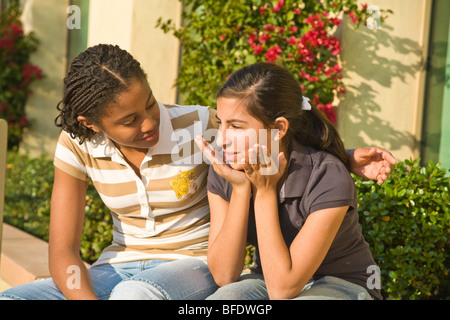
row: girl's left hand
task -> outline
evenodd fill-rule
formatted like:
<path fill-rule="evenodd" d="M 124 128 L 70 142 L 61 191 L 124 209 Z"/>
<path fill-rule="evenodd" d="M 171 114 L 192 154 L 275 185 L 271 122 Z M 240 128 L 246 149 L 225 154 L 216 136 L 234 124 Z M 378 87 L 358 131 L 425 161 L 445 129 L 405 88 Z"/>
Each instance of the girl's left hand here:
<path fill-rule="evenodd" d="M 377 180 L 379 184 L 382 184 L 387 178 L 392 168 L 397 162 L 391 153 L 381 148 L 375 147 L 367 147 L 363 148 L 356 148 L 348 154 L 350 171 L 360 177 L 373 180 Z"/>
<path fill-rule="evenodd" d="M 248 150 L 249 162 L 244 167 L 244 172 L 256 190 L 268 189 L 277 190 L 278 184 L 286 171 L 287 161 L 283 152 L 278 153 L 277 160 L 268 155 L 267 147 L 256 144 Z"/>

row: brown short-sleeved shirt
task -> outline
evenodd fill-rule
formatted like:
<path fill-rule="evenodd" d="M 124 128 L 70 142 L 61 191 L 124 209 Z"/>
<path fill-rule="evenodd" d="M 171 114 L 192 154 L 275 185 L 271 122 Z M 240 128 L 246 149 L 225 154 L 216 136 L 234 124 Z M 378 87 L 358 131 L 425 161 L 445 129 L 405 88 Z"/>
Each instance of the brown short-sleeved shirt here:
<path fill-rule="evenodd" d="M 374 274 L 367 269 L 371 266 L 375 266 L 368 244 L 364 239 L 358 220 L 356 189 L 352 178 L 344 164 L 338 159 L 329 153 L 293 142 L 291 147 L 288 168 L 288 175 L 278 195 L 279 203 L 279 216 L 281 229 L 287 246 L 289 247 L 310 214 L 321 209 L 344 206 L 350 207 L 326 256 L 314 275 L 312 279 L 318 279 L 325 276 L 334 276 L 362 286 L 376 299 L 382 299 L 379 290 L 367 288 L 368 278 Z M 230 201 L 232 190 L 231 184 L 216 173 L 210 165 L 207 188 L 209 191 L 220 196 L 226 201 Z M 262 273 L 257 241 L 253 201 L 251 201 L 250 206 L 248 234 L 248 243 L 255 245 L 254 272 Z"/>

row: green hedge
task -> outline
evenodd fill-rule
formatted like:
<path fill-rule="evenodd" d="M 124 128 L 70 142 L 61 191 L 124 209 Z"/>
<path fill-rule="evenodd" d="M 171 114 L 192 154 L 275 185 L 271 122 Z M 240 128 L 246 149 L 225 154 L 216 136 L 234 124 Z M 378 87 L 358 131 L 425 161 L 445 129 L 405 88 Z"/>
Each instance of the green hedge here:
<path fill-rule="evenodd" d="M 44 240 L 48 241 L 50 213 L 50 203 L 54 174 L 52 161 L 45 155 L 35 158 L 14 152 L 8 152 L 7 163 L 4 217 L 5 222 L 28 232 Z M 112 242 L 112 219 L 108 208 L 104 206 L 95 188 L 89 183 L 86 198 L 85 219 L 81 245 L 81 256 L 86 262 L 91 263 L 97 259 L 104 248 Z"/>
<path fill-rule="evenodd" d="M 450 190 L 450 178 L 446 176 L 446 171 L 431 161 L 425 166 L 419 166 L 420 159 L 412 161 L 407 160 L 396 165 L 392 173 L 382 186 L 373 181 L 363 180 L 355 177 L 358 193 L 358 201 L 361 225 L 366 239 L 369 243 L 374 257 L 381 270 L 381 277 L 383 294 L 386 298 L 403 299 L 448 299 L 450 286 L 448 274 L 450 252 L 449 248 Z"/>
<path fill-rule="evenodd" d="M 370 243 L 374 257 L 381 270 L 382 292 L 385 298 L 394 299 L 446 299 L 450 298 L 449 289 L 448 264 L 450 255 L 449 246 L 450 218 L 449 200 L 450 178 L 445 176 L 446 170 L 431 162 L 426 166 L 419 166 L 419 160 L 411 161 L 407 160 L 396 165 L 388 180 L 382 185 L 355 177 L 358 193 L 360 220 L 366 240 Z M 6 222 L 47 240 L 50 209 L 50 201 L 53 179 L 53 164 L 45 156 L 34 158 L 11 152 L 8 157 L 6 188 L 5 217 Z M 112 240 L 112 228 L 111 215 L 90 183 L 86 198 L 86 216 L 81 247 L 81 254 L 84 260 L 91 263 L 97 259 L 100 253 Z M 252 247 L 247 250 L 252 253 Z"/>

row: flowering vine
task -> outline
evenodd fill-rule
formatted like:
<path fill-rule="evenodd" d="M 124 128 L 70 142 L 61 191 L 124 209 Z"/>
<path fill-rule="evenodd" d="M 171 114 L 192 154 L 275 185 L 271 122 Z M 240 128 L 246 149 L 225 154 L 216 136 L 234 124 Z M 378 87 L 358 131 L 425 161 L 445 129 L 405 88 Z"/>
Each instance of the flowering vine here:
<path fill-rule="evenodd" d="M 0 14 L 0 118 L 8 120 L 8 148 L 11 149 L 17 147 L 21 141 L 24 129 L 29 126 L 29 121 L 25 112 L 25 104 L 28 97 L 32 92 L 30 86 L 34 81 L 43 77 L 41 69 L 29 62 L 30 58 L 30 54 L 36 50 L 38 42 L 32 33 L 27 35 L 24 32 L 20 18 L 21 14 L 20 5 L 20 1 L 16 0 L 3 1 L 7 5 L 1 9 Z"/>
<path fill-rule="evenodd" d="M 157 26 L 167 32 L 171 32 L 180 40 L 183 50 L 180 72 L 176 83 L 186 103 L 199 104 L 215 106 L 215 91 L 231 73 L 245 65 L 260 61 L 264 61 L 281 64 L 289 70 L 298 80 L 304 92 L 328 117 L 332 122 L 336 122 L 335 105 L 336 98 L 345 93 L 345 88 L 342 78 L 342 70 L 338 56 L 342 50 L 340 41 L 334 34 L 346 15 L 356 27 L 365 22 L 369 16 L 366 5 L 358 6 L 356 0 L 325 0 L 319 1 L 303 0 L 285 0 L 273 1 L 261 0 L 221 1 L 219 6 L 215 0 L 185 0 L 183 18 L 186 24 L 178 29 L 171 20 L 165 21 L 159 20 Z M 391 12 L 382 10 L 382 13 Z"/>

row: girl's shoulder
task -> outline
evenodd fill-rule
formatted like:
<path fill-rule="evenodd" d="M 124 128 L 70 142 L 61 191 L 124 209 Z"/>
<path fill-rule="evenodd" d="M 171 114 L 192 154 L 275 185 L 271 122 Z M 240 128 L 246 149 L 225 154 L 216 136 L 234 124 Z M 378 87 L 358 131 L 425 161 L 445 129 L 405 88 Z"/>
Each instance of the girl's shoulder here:
<path fill-rule="evenodd" d="M 214 128 L 216 127 L 216 110 L 208 106 L 192 105 L 165 104 L 164 104 L 163 105 L 168 113 L 169 117 L 171 120 L 174 128 L 184 127 L 188 127 L 193 124 L 197 121 L 201 121 L 203 130 Z"/>
<path fill-rule="evenodd" d="M 63 130 L 60 134 L 58 141 L 58 145 L 70 151 L 75 154 L 79 154 L 81 153 L 86 155 L 97 156 L 101 153 L 102 157 L 105 153 L 107 148 L 111 148 L 109 140 L 103 133 L 97 133 L 89 139 L 84 140 L 80 145 L 80 139 Z"/>

